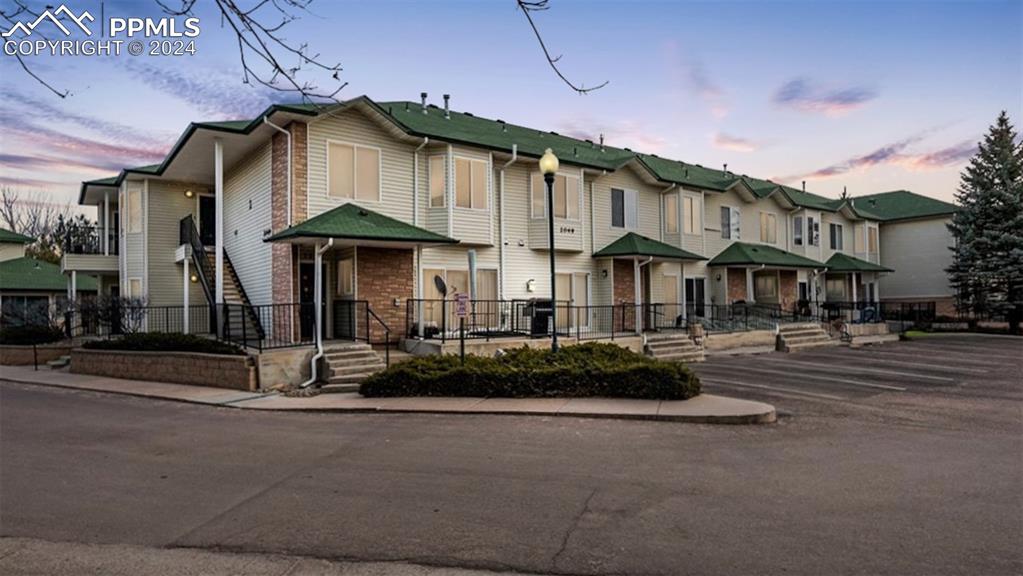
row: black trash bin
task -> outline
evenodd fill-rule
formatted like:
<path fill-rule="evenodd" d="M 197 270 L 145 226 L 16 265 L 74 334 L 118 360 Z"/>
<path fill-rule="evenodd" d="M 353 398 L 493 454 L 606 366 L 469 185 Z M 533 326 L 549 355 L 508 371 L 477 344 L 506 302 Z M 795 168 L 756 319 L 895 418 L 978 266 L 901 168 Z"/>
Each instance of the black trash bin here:
<path fill-rule="evenodd" d="M 532 299 L 526 311 L 526 312 L 531 319 L 530 324 L 530 335 L 533 337 L 549 336 L 550 328 L 550 323 L 553 313 L 552 301 L 549 299 Z"/>

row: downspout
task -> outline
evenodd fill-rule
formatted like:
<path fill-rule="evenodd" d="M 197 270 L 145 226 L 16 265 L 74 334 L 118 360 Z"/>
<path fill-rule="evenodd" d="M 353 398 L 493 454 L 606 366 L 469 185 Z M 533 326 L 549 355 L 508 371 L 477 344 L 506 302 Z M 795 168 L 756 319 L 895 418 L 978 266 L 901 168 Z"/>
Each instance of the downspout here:
<path fill-rule="evenodd" d="M 265 124 L 285 135 L 287 144 L 287 175 L 286 198 L 286 220 L 285 227 L 290 227 L 292 219 L 292 136 L 289 131 L 271 122 L 266 115 L 262 118 Z M 272 143 L 271 145 L 271 156 L 272 154 Z"/>
<path fill-rule="evenodd" d="M 506 245 L 505 222 L 505 170 L 517 161 L 517 144 L 513 144 L 512 149 L 512 158 L 500 167 L 498 208 L 499 214 L 499 299 L 504 301 L 506 293 Z"/>
<path fill-rule="evenodd" d="M 420 209 L 419 200 L 419 153 L 429 142 L 429 137 L 424 137 L 422 142 L 414 151 L 413 198 L 413 225 L 418 226 L 418 217 Z M 416 246 L 415 253 L 416 258 L 415 275 L 416 297 L 422 299 L 423 297 L 422 272 L 422 244 Z M 423 317 L 422 304 L 420 302 L 418 314 L 418 328 L 419 336 L 423 337 Z"/>
<path fill-rule="evenodd" d="M 317 381 L 318 377 L 317 372 L 318 362 L 324 355 L 324 351 L 322 339 L 322 301 L 323 297 L 322 290 L 322 258 L 323 254 L 332 248 L 334 243 L 334 238 L 329 238 L 327 244 L 321 247 L 318 245 L 315 251 L 314 269 L 314 281 L 315 285 L 314 292 L 315 296 L 314 301 L 316 322 L 314 327 L 317 352 L 311 360 L 311 378 L 298 387 L 305 388 Z"/>

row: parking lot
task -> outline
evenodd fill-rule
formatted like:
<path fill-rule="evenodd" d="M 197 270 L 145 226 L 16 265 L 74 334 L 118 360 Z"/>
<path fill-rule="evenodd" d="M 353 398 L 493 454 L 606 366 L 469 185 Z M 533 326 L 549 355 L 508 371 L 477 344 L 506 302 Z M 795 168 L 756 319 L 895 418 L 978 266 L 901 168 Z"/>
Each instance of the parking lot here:
<path fill-rule="evenodd" d="M 956 399 L 967 403 L 972 399 L 999 399 L 1019 401 L 1023 396 L 1023 339 L 991 335 L 969 334 L 935 334 L 904 341 L 854 348 L 841 346 L 817 348 L 790 354 L 726 355 L 708 356 L 707 362 L 695 366 L 706 392 L 767 401 L 777 406 L 780 413 L 792 416 L 804 412 L 817 412 L 830 406 L 923 404 L 948 403 Z"/>

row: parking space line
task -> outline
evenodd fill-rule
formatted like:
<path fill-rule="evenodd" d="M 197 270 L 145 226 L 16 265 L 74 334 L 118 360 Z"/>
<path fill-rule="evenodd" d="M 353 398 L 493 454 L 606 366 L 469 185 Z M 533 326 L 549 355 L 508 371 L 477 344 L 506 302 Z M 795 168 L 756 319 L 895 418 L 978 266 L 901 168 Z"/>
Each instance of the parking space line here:
<path fill-rule="evenodd" d="M 769 386 L 760 384 L 744 383 L 714 378 L 709 379 L 705 378 L 701 378 L 702 382 L 712 385 L 727 385 L 741 387 L 758 389 L 796 395 L 832 400 L 846 400 L 849 398 L 840 396 L 802 391 L 801 390 L 784 387 Z"/>
<path fill-rule="evenodd" d="M 863 359 L 875 363 L 886 365 L 900 365 L 904 366 L 928 368 L 936 370 L 944 370 L 975 374 L 985 374 L 991 370 L 975 368 L 966 368 L 955 366 L 944 365 L 924 363 L 873 357 L 869 353 L 863 354 Z M 813 356 L 812 358 L 820 358 L 823 360 L 829 360 L 835 357 L 825 357 Z"/>
<path fill-rule="evenodd" d="M 855 353 L 865 356 L 874 356 L 887 357 L 894 356 L 898 358 L 914 358 L 919 359 L 922 355 L 918 352 L 913 352 L 908 349 L 903 349 L 903 351 L 897 351 L 893 349 L 874 349 L 858 351 Z M 989 366 L 991 362 L 973 359 L 960 358 L 956 357 L 953 361 L 977 366 Z M 948 358 L 949 354 L 942 354 L 942 357 L 947 360 L 953 360 Z"/>
<path fill-rule="evenodd" d="M 920 378 L 941 381 L 954 382 L 953 378 L 925 375 L 914 373 L 890 370 L 848 366 L 842 364 L 809 362 L 787 359 L 774 359 L 765 357 L 763 360 L 771 362 L 783 362 L 787 364 L 791 364 L 807 366 L 824 369 L 831 368 L 837 368 L 848 371 L 864 373 L 888 374 L 916 378 Z"/>
<path fill-rule="evenodd" d="M 1023 346 L 991 346 L 987 343 L 971 343 L 965 346 L 941 344 L 917 341 L 910 341 L 908 348 L 923 349 L 938 352 L 947 352 L 980 356 L 986 356 L 1007 354 L 1023 351 Z M 988 346 L 985 348 L 980 348 L 977 346 Z"/>
<path fill-rule="evenodd" d="M 742 370 L 767 374 L 787 376 L 794 379 L 802 380 L 811 379 L 829 383 L 837 383 L 879 389 L 895 391 L 905 391 L 908 389 L 903 387 L 852 380 L 837 377 L 827 376 L 820 376 L 806 373 L 796 374 L 791 371 L 784 371 L 753 367 L 744 365 L 718 367 L 729 370 Z M 707 369 L 711 366 L 705 366 Z"/>

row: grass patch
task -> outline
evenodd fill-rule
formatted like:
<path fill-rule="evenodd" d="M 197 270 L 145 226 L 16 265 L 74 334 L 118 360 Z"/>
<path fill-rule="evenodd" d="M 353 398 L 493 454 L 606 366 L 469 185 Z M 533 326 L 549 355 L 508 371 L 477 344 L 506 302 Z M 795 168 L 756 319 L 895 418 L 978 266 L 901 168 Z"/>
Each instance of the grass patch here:
<path fill-rule="evenodd" d="M 360 393 L 367 397 L 428 396 L 508 397 L 513 398 L 548 397 L 606 397 L 675 400 L 690 398 L 700 393 L 700 379 L 681 363 L 657 361 L 613 344 L 589 343 L 563 348 L 556 354 L 547 349 L 522 348 L 514 349 L 499 357 L 467 355 L 463 366 L 458 356 L 450 355 L 418 357 L 399 363 L 371 376 L 361 384 Z"/>
<path fill-rule="evenodd" d="M 229 355 L 245 355 L 244 351 L 236 345 L 189 334 L 169 333 L 137 333 L 125 335 L 111 340 L 96 340 L 85 342 L 82 348 L 98 350 L 143 351 L 158 352 L 190 352 Z"/>

